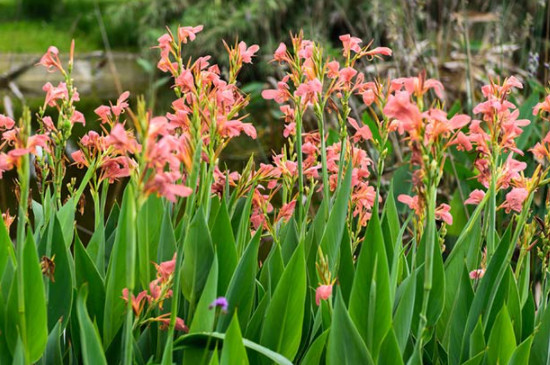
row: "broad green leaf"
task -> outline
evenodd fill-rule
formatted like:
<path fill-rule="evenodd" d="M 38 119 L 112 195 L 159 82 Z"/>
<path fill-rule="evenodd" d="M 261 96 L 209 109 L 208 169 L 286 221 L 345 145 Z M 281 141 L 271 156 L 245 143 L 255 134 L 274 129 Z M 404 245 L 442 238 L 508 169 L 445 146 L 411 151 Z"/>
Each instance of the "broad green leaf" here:
<path fill-rule="evenodd" d="M 486 350 L 486 346 L 484 334 L 483 325 L 481 319 L 479 319 L 473 331 L 469 337 L 468 342 L 469 340 L 469 357 L 471 358 L 476 356 L 477 354 L 482 353 Z"/>
<path fill-rule="evenodd" d="M 378 352 L 382 341 L 391 326 L 392 316 L 392 306 L 390 302 L 389 281 L 389 271 L 381 227 L 376 213 L 374 213 L 369 222 L 358 260 L 356 272 L 350 299 L 349 314 L 370 351 L 375 361 L 378 357 Z"/>
<path fill-rule="evenodd" d="M 210 333 L 200 333 L 185 335 L 178 338 L 175 342 L 177 344 L 182 344 L 186 346 L 197 346 L 204 347 L 207 343 L 213 345 L 216 343 L 215 339 L 225 340 L 226 334 L 224 333 L 212 332 Z M 242 341 L 245 347 L 261 354 L 275 363 L 279 365 L 293 365 L 290 361 L 283 356 L 269 349 L 247 339 L 243 337 Z"/>
<path fill-rule="evenodd" d="M 328 256 L 329 268 L 331 272 L 337 272 L 336 267 L 339 261 L 340 244 L 342 240 L 342 236 L 345 228 L 348 206 L 351 188 L 351 177 L 352 173 L 351 162 L 348 166 L 344 179 L 338 191 L 334 204 L 332 208 L 321 239 L 320 244 L 323 254 Z M 318 214 L 323 214 L 320 210 Z"/>
<path fill-rule="evenodd" d="M 529 365 L 529 357 L 532 343 L 533 339 L 533 336 L 529 336 L 526 340 L 521 343 L 515 350 L 510 359 L 508 365 Z"/>
<path fill-rule="evenodd" d="M 238 263 L 237 252 L 235 240 L 226 204 L 226 200 L 223 199 L 214 223 L 211 229 L 212 235 L 212 241 L 216 250 L 219 266 L 218 293 L 225 293 L 229 285 L 232 276 Z"/>
<path fill-rule="evenodd" d="M 0 222 L 0 278 L 4 271 L 8 261 L 11 257 L 12 264 L 15 264 L 15 254 L 12 243 L 3 220 L 3 218 Z"/>
<path fill-rule="evenodd" d="M 469 311 L 468 317 L 465 328 L 464 333 L 471 333 L 476 325 L 479 318 L 483 312 L 489 311 L 492 307 L 492 302 L 500 285 L 510 258 L 511 252 L 509 242 L 510 241 L 511 229 L 509 228 L 504 235 L 493 256 L 483 277 L 480 282 Z M 466 335 L 463 341 L 462 351 L 463 357 L 468 353 L 468 348 L 469 344 Z"/>
<path fill-rule="evenodd" d="M 220 360 L 221 365 L 248 365 L 248 359 L 242 337 L 241 332 L 239 325 L 239 321 L 237 315 L 235 314 L 229 326 L 225 337 Z"/>
<path fill-rule="evenodd" d="M 374 362 L 370 354 L 357 329 L 351 319 L 345 306 L 340 290 L 337 290 L 336 301 L 333 315 L 333 319 L 328 340 L 327 351 L 327 365 L 354 365 L 359 364 L 374 365 Z"/>
<path fill-rule="evenodd" d="M 540 321 L 536 328 L 530 355 L 529 364 L 532 365 L 546 364 L 550 363 L 550 306 L 547 306 L 544 312 L 540 317 Z"/>
<path fill-rule="evenodd" d="M 155 261 L 155 256 L 158 263 L 162 262 L 172 260 L 176 251 L 176 239 L 169 207 L 165 207 L 162 221 L 161 226 L 159 238 L 157 243 L 152 242 L 149 246 L 149 250 L 151 259 Z M 149 262 L 149 266 L 152 267 L 151 262 Z"/>
<path fill-rule="evenodd" d="M 229 305 L 227 314 L 218 319 L 217 332 L 225 331 L 234 312 L 238 308 L 238 314 L 241 328 L 246 332 L 246 325 L 252 309 L 254 297 L 255 279 L 257 271 L 258 251 L 260 240 L 261 230 L 258 231 L 247 246 L 245 251 L 231 279 L 226 295 Z"/>
<path fill-rule="evenodd" d="M 389 364 L 402 365 L 403 361 L 398 342 L 395 334 L 392 328 L 387 333 L 381 345 L 380 352 L 378 359 L 378 364 L 381 365 Z"/>
<path fill-rule="evenodd" d="M 281 354 L 287 358 L 292 359 L 296 356 L 301 340 L 302 326 L 304 315 L 304 307 L 307 287 L 306 282 L 305 254 L 303 245 L 300 245 L 295 251 L 286 268 L 274 292 L 271 300 L 267 309 L 262 331 L 261 344 Z"/>
<path fill-rule="evenodd" d="M 205 286 L 197 306 L 190 328 L 190 333 L 201 332 L 209 332 L 213 330 L 216 312 L 215 309 L 209 308 L 210 304 L 216 299 L 217 291 L 218 269 L 218 259 L 214 257 L 208 277 L 206 281 Z"/>
<path fill-rule="evenodd" d="M 74 249 L 76 281 L 76 286 L 79 287 L 86 283 L 88 284 L 88 292 L 87 307 L 91 317 L 96 323 L 103 323 L 103 314 L 105 299 L 105 289 L 103 280 L 92 260 L 83 246 L 77 234 L 75 241 Z"/>
<path fill-rule="evenodd" d="M 349 304 L 349 300 L 351 293 L 354 279 L 355 275 L 355 270 L 350 239 L 347 230 L 344 230 L 344 234 L 342 238 L 342 242 L 340 246 L 340 261 L 338 267 L 338 281 L 340 285 L 343 297 L 345 302 Z"/>
<path fill-rule="evenodd" d="M 103 347 L 108 348 L 117 333 L 120 329 L 124 320 L 124 314 L 127 308 L 125 301 L 121 298 L 123 289 L 128 288 L 131 294 L 133 291 L 134 283 L 133 281 L 136 245 L 135 227 L 136 217 L 135 201 L 132 187 L 129 184 L 125 191 L 114 242 L 106 278 L 106 294 L 104 310 L 103 337 Z"/>
<path fill-rule="evenodd" d="M 480 365 L 485 356 L 485 352 L 484 351 L 480 353 L 466 361 L 461 364 L 463 365 Z"/>
<path fill-rule="evenodd" d="M 321 363 L 321 358 L 323 354 L 326 345 L 330 330 L 328 328 L 312 342 L 307 351 L 304 357 L 301 362 L 302 365 L 316 365 Z"/>
<path fill-rule="evenodd" d="M 284 270 L 284 266 L 283 259 L 280 246 L 276 244 L 273 244 L 271 250 L 268 255 L 262 266 L 260 274 L 260 281 L 263 287 L 271 294 L 274 290 Z"/>
<path fill-rule="evenodd" d="M 40 362 L 45 365 L 63 365 L 63 359 L 61 351 L 60 340 L 61 335 L 62 337 L 61 325 L 61 321 L 58 321 L 54 327 L 49 334 L 46 349 Z"/>
<path fill-rule="evenodd" d="M 80 331 L 81 344 L 83 361 L 84 365 L 96 365 L 107 364 L 99 335 L 88 315 L 86 307 L 86 301 L 88 290 L 87 284 L 84 284 L 79 291 L 77 299 L 77 313 Z"/>
<path fill-rule="evenodd" d="M 42 355 L 46 347 L 48 334 L 47 327 L 47 310 L 46 301 L 41 269 L 38 258 L 35 245 L 32 234 L 28 232 L 24 245 L 22 255 L 22 266 L 17 268 L 17 270 L 22 270 L 23 282 L 23 288 L 22 292 L 24 296 L 23 301 L 24 305 L 19 311 L 19 327 L 25 327 L 22 340 L 25 350 L 27 359 L 32 363 L 36 362 Z M 23 308 L 23 313 L 20 312 Z"/>
<path fill-rule="evenodd" d="M 448 351 L 449 364 L 460 364 L 461 349 L 464 333 L 464 328 L 468 316 L 468 312 L 474 296 L 471 284 L 471 280 L 464 264 L 461 276 L 461 280 L 458 284 L 458 288 L 455 288 L 455 296 L 446 298 L 452 300 L 452 308 L 449 314 L 450 320 L 446 321 L 447 325 L 443 329 L 443 335 L 442 335 L 444 346 Z M 481 337 L 483 341 L 483 329 L 480 323 Z M 475 355 L 480 351 L 476 349 L 472 354 Z M 478 337 L 475 341 L 479 341 Z"/>
<path fill-rule="evenodd" d="M 194 306 L 203 288 L 209 272 L 212 262 L 214 256 L 214 252 L 209 230 L 202 209 L 199 209 L 194 218 L 190 224 L 187 236 L 185 238 L 183 249 L 182 280 L 182 288 L 184 296 Z"/>
<path fill-rule="evenodd" d="M 69 319 L 72 305 L 74 281 L 73 262 L 71 255 L 65 243 L 59 220 L 55 218 L 52 240 L 52 255 L 55 266 L 53 278 L 49 284 L 48 297 L 48 329 L 51 331 L 60 319 L 62 323 L 61 329 L 64 329 Z"/>
<path fill-rule="evenodd" d="M 527 339 L 530 335 L 534 333 L 535 319 L 535 305 L 533 297 L 531 292 L 529 292 L 527 299 L 524 304 L 522 310 L 522 329 L 521 340 Z"/>
<path fill-rule="evenodd" d="M 266 311 L 270 301 L 271 297 L 268 292 L 262 298 L 257 306 L 248 323 L 245 337 L 255 342 L 259 342 L 261 335 L 261 331 Z M 251 358 L 251 362 L 255 362 L 253 358 Z"/>
<path fill-rule="evenodd" d="M 74 230 L 76 222 L 75 217 L 76 207 L 72 197 L 61 207 L 57 213 L 57 217 L 59 221 L 64 239 L 65 243 L 69 248 L 73 241 Z"/>
<path fill-rule="evenodd" d="M 101 276 L 103 278 L 105 274 L 105 228 L 102 222 L 96 227 L 94 232 L 86 248 L 87 253 L 95 264 L 98 272 Z"/>
<path fill-rule="evenodd" d="M 488 364 L 507 364 L 511 357 L 516 347 L 516 341 L 514 333 L 514 330 L 506 305 L 501 310 L 496 319 L 491 331 L 488 342 L 487 358 Z"/>
<path fill-rule="evenodd" d="M 388 259 L 388 262 L 392 262 L 394 253 L 394 244 L 398 238 L 399 233 L 400 229 L 400 225 L 399 218 L 396 205 L 393 194 L 393 179 L 391 185 L 388 192 L 385 204 L 383 209 L 381 223 L 384 235 L 384 241 L 387 255 Z"/>
<path fill-rule="evenodd" d="M 286 228 L 285 233 L 281 232 L 281 249 L 282 255 L 285 265 L 287 264 L 299 243 L 299 236 L 295 219 L 292 217 L 287 223 L 285 227 Z"/>
<path fill-rule="evenodd" d="M 401 354 L 403 354 L 410 334 L 411 327 L 414 309 L 416 289 L 416 279 L 417 275 L 413 273 L 406 278 L 401 284 L 400 289 L 402 293 L 399 297 L 399 301 L 393 320 L 393 326 L 396 338 Z"/>

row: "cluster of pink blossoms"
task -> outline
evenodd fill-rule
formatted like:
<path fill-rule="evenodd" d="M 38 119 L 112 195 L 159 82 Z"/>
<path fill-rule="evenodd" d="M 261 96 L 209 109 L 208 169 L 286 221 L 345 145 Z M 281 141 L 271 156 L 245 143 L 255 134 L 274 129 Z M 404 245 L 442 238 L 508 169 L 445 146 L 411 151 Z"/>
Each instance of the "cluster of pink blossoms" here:
<path fill-rule="evenodd" d="M 143 290 L 136 296 L 130 294 L 127 288 L 123 289 L 122 294 L 122 299 L 127 302 L 130 300 L 133 312 L 137 318 L 136 323 L 146 323 L 151 321 L 155 321 L 161 323 L 161 329 L 166 329 L 170 322 L 170 313 L 166 313 L 154 318 L 148 318 L 148 315 L 156 308 L 162 310 L 164 301 L 172 297 L 172 287 L 173 275 L 176 263 L 176 254 L 172 259 L 155 265 L 157 270 L 156 278 L 149 283 L 149 290 Z M 184 322 L 184 320 L 178 317 L 176 320 L 175 330 L 187 332 L 188 329 Z M 144 310 L 147 305 L 147 309 Z"/>

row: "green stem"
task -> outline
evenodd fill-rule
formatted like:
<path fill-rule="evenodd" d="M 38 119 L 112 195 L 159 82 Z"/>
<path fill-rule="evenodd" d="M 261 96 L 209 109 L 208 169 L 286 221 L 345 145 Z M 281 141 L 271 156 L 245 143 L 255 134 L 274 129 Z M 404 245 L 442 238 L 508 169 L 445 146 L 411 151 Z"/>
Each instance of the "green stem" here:
<path fill-rule="evenodd" d="M 321 156 L 322 168 L 323 190 L 323 198 L 326 203 L 325 204 L 324 214 L 325 222 L 328 218 L 329 208 L 330 202 L 330 196 L 328 176 L 327 166 L 326 145 L 325 137 L 324 118 L 324 109 L 325 105 L 323 103 L 317 105 L 316 111 L 318 123 L 318 128 L 320 133 L 321 145 Z"/>
<path fill-rule="evenodd" d="M 427 215 L 427 222 L 425 234 L 426 238 L 424 242 L 425 246 L 424 273 L 424 292 L 420 317 L 420 322 L 418 332 L 418 342 L 419 350 L 421 350 L 423 346 L 423 337 L 427 324 L 427 313 L 430 294 L 433 282 L 433 255 L 436 239 L 436 233 L 435 214 L 437 191 L 436 185 L 431 185 L 428 190 Z"/>
<path fill-rule="evenodd" d="M 303 166 L 302 143 L 302 112 L 299 107 L 296 110 L 296 146 L 298 174 L 298 197 L 297 201 L 298 211 L 298 224 L 299 232 L 304 220 L 304 214 L 302 204 L 302 200 L 304 188 L 303 177 Z"/>

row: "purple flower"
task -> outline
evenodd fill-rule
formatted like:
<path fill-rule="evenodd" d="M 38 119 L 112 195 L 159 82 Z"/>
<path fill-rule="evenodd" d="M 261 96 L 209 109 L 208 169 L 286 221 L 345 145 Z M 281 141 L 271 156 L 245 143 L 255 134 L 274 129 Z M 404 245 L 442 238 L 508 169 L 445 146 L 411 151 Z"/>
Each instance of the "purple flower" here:
<path fill-rule="evenodd" d="M 210 304 L 209 309 L 212 309 L 216 307 L 220 307 L 223 312 L 227 312 L 228 307 L 228 303 L 226 298 L 224 297 L 219 297 L 216 299 Z"/>

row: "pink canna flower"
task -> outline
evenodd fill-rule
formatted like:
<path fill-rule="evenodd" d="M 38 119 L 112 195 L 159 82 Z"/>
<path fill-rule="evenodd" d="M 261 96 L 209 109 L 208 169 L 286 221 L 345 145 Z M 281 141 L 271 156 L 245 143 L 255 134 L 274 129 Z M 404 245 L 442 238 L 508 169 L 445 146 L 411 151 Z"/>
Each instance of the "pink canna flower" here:
<path fill-rule="evenodd" d="M 170 277 L 173 273 L 175 269 L 176 263 L 176 255 L 175 253 L 173 257 L 171 260 L 163 262 L 159 264 L 153 263 L 156 267 L 157 271 L 157 276 L 162 280 L 160 281 L 164 282 L 168 281 Z"/>
<path fill-rule="evenodd" d="M 317 307 L 321 304 L 321 300 L 328 300 L 332 295 L 332 285 L 320 285 L 316 290 L 315 299 Z"/>
<path fill-rule="evenodd" d="M 474 269 L 476 270 L 472 270 L 469 274 L 470 279 L 474 280 L 478 280 L 481 279 L 484 275 L 485 274 L 485 270 L 483 269 Z"/>
<path fill-rule="evenodd" d="M 358 122 L 353 118 L 349 117 L 348 116 L 348 121 L 352 127 L 357 131 L 353 137 L 355 141 L 365 140 L 364 141 L 372 140 L 373 137 L 369 127 L 366 125 L 359 126 Z"/>
<path fill-rule="evenodd" d="M 179 41 L 185 44 L 186 44 L 188 39 L 193 42 L 196 38 L 196 34 L 203 30 L 203 25 L 199 25 L 194 27 L 190 26 L 179 27 L 178 30 L 178 35 Z"/>
<path fill-rule="evenodd" d="M 358 45 L 363 42 L 360 38 L 354 37 L 353 37 L 349 34 L 344 34 L 346 35 L 342 35 L 338 38 L 342 41 L 343 45 L 343 53 L 344 57 L 348 57 L 350 55 L 350 51 L 355 51 L 353 52 L 358 53 L 361 51 L 361 47 Z"/>
<path fill-rule="evenodd" d="M 442 204 L 436 208 L 435 213 L 435 218 L 444 222 L 449 225 L 452 225 L 453 221 L 453 218 L 450 212 L 450 206 L 447 204 Z"/>
<path fill-rule="evenodd" d="M 418 196 L 413 196 L 413 197 L 403 194 L 402 194 L 398 196 L 398 201 L 402 203 L 407 205 L 410 209 L 414 210 L 417 215 L 420 215 L 422 210 L 420 205 Z"/>
<path fill-rule="evenodd" d="M 99 117 L 102 122 L 103 123 L 107 123 L 111 114 L 111 109 L 110 107 L 105 105 L 101 105 L 94 110 L 94 113 L 99 116 Z"/>
<path fill-rule="evenodd" d="M 506 213 L 510 213 L 512 210 L 518 213 L 522 212 L 523 203 L 530 193 L 524 188 L 516 187 L 507 193 L 505 202 L 501 206 L 501 208 L 504 208 Z"/>
<path fill-rule="evenodd" d="M 550 95 L 548 95 L 543 102 L 537 103 L 533 110 L 533 115 L 537 115 L 542 111 L 548 113 L 550 113 Z"/>
<path fill-rule="evenodd" d="M 85 119 L 84 115 L 80 112 L 75 110 L 71 118 L 71 123 L 80 123 L 83 125 L 85 125 Z"/>
<path fill-rule="evenodd" d="M 5 153 L 0 153 L 0 180 L 2 177 L 4 172 L 8 171 L 14 168 L 16 161 L 16 159 L 10 155 Z"/>
<path fill-rule="evenodd" d="M 43 87 L 43 91 L 47 92 L 44 105 L 45 106 L 47 105 L 52 107 L 57 105 L 57 101 L 59 100 L 63 101 L 68 100 L 69 96 L 67 88 L 65 82 L 60 82 L 56 88 L 48 81 Z M 73 101 L 78 101 L 78 94 L 76 94 L 76 100 L 73 94 Z"/>
<path fill-rule="evenodd" d="M 485 192 L 481 190 L 477 189 L 474 189 L 470 194 L 468 198 L 464 202 L 464 204 L 474 205 L 478 205 L 483 199 L 485 196 Z"/>
<path fill-rule="evenodd" d="M 368 56 L 378 56 L 376 55 L 390 56 L 392 55 L 392 51 L 390 48 L 386 47 L 377 47 L 369 51 L 364 52 L 363 55 Z"/>
<path fill-rule="evenodd" d="M 338 61 L 332 61 L 327 63 L 327 76 L 332 79 L 333 79 L 339 76 L 340 74 L 340 66 Z"/>
<path fill-rule="evenodd" d="M 169 317 L 170 313 L 166 313 L 168 314 L 160 316 L 155 319 L 155 320 L 161 323 L 160 329 L 163 330 L 167 330 L 169 327 L 170 323 L 170 319 Z M 189 330 L 187 326 L 185 325 L 184 320 L 178 317 L 176 317 L 175 330 L 187 333 Z"/>
<path fill-rule="evenodd" d="M 143 309 L 145 302 L 144 300 L 148 297 L 147 291 L 143 291 L 139 293 L 137 297 L 135 297 L 132 293 L 131 298 L 131 305 L 134 312 L 136 316 L 139 316 Z M 129 299 L 129 291 L 126 287 L 122 291 L 122 297 L 126 303 Z"/>
<path fill-rule="evenodd" d="M 127 90 L 121 94 L 117 100 L 117 101 L 116 105 L 110 107 L 113 113 L 117 118 L 122 112 L 123 112 L 125 108 L 128 108 L 129 104 L 128 105 L 127 100 L 130 94 Z"/>
<path fill-rule="evenodd" d="M 287 222 L 292 216 L 293 215 L 296 203 L 296 199 L 282 206 L 280 210 L 276 219 L 276 221 L 284 220 L 282 221 Z"/>
<path fill-rule="evenodd" d="M 301 97 L 302 104 L 306 105 L 310 105 L 316 103 L 318 99 L 318 95 L 322 92 L 322 85 L 320 81 L 316 78 L 300 85 L 299 85 L 295 93 L 296 96 Z"/>
<path fill-rule="evenodd" d="M 46 67 L 48 72 L 54 72 L 55 68 L 61 71 L 63 71 L 61 63 L 58 54 L 59 56 L 59 50 L 54 46 L 50 46 L 47 51 L 41 58 L 38 64 L 43 66 Z"/>
<path fill-rule="evenodd" d="M 390 95 L 387 103 L 383 110 L 384 114 L 388 117 L 394 119 L 394 123 L 390 127 L 391 130 L 398 130 L 399 134 L 403 134 L 405 131 L 410 132 L 415 130 L 422 124 L 422 115 L 417 105 L 411 102 L 409 94 L 407 91 L 396 92 L 396 95 Z M 415 133 L 411 134 L 411 138 L 418 138 Z"/>
<path fill-rule="evenodd" d="M 357 70 L 351 67 L 345 67 L 339 71 L 339 81 L 344 83 L 345 84 L 349 85 L 350 84 L 353 77 L 357 74 Z"/>
<path fill-rule="evenodd" d="M 4 115 L 1 115 L 0 113 L 0 130 L 9 130 L 13 128 L 15 124 L 15 121 L 12 119 Z"/>
<path fill-rule="evenodd" d="M 246 43 L 242 41 L 241 41 L 238 46 L 238 51 L 243 63 L 252 63 L 252 58 L 259 49 L 259 45 L 253 45 L 249 47 L 247 47 Z"/>
<path fill-rule="evenodd" d="M 141 150 L 141 146 L 137 142 L 134 137 L 130 135 L 124 128 L 122 124 L 117 124 L 111 129 L 111 133 L 107 136 L 106 140 L 106 144 L 113 146 L 118 150 L 131 153 L 135 153 Z"/>
<path fill-rule="evenodd" d="M 287 52 L 287 48 L 285 44 L 281 42 L 276 50 L 275 49 L 274 56 L 274 60 L 277 61 L 282 62 L 288 59 Z"/>

